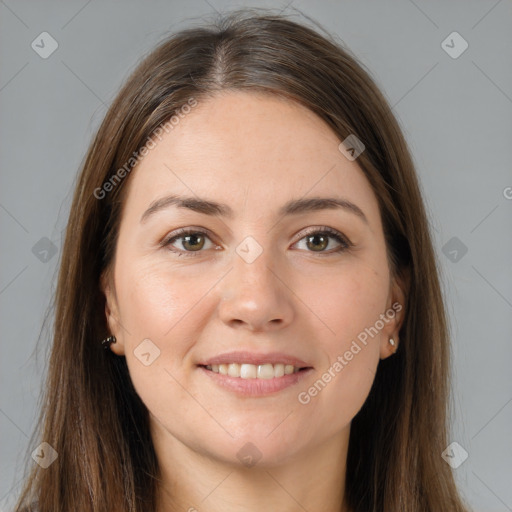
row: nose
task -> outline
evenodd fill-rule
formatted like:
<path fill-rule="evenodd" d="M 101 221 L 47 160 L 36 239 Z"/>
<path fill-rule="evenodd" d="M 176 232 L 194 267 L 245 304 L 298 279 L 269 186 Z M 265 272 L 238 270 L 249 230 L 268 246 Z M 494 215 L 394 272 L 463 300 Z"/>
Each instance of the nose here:
<path fill-rule="evenodd" d="M 288 279 L 284 269 L 279 269 L 270 251 L 264 250 L 256 260 L 249 263 L 235 253 L 233 259 L 233 267 L 221 284 L 221 299 L 219 307 L 219 316 L 224 323 L 233 328 L 248 329 L 255 332 L 282 329 L 293 321 L 295 311 L 293 303 L 293 292 L 287 283 Z"/>

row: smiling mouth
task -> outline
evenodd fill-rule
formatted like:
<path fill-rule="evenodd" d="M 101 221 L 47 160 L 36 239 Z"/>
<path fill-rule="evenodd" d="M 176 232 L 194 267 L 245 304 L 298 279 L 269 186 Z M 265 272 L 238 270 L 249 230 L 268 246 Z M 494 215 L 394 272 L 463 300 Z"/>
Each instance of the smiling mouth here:
<path fill-rule="evenodd" d="M 246 379 L 258 379 L 265 380 L 278 378 L 310 369 L 310 367 L 297 367 L 292 365 L 279 363 L 273 364 L 266 363 L 257 365 L 253 364 L 245 363 L 240 364 L 236 363 L 230 363 L 228 364 L 198 365 L 199 366 L 215 373 L 231 377 Z"/>

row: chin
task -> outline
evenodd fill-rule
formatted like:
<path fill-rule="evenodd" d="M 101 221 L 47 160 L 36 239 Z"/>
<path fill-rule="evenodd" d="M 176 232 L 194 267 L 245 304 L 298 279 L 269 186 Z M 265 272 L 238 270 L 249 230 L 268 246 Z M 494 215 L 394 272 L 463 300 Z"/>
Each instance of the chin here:
<path fill-rule="evenodd" d="M 205 451 L 210 453 L 209 457 L 225 464 L 239 468 L 269 468 L 282 465 L 294 459 L 304 447 L 304 439 L 299 436 L 295 439 L 285 428 L 280 436 L 276 432 L 269 434 L 273 428 L 263 430 L 239 433 L 240 435 L 227 439 L 225 435 L 217 444 L 214 440 L 216 451 L 211 450 L 212 446 L 205 447 Z M 212 442 L 211 436 L 208 442 Z"/>

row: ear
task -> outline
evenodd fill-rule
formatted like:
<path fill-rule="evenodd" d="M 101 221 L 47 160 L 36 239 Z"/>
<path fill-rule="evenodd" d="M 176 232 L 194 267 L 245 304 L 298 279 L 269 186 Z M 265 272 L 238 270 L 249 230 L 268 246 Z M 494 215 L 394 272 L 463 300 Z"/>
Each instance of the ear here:
<path fill-rule="evenodd" d="M 105 314 L 110 333 L 116 337 L 116 343 L 110 345 L 110 349 L 117 355 L 125 355 L 123 333 L 124 331 L 119 320 L 119 313 L 116 294 L 113 280 L 109 271 L 107 270 L 100 275 L 100 288 L 105 296 Z"/>
<path fill-rule="evenodd" d="M 396 352 L 400 343 L 399 336 L 399 332 L 403 324 L 405 316 L 405 305 L 408 294 L 410 278 L 408 268 L 393 276 L 391 280 L 386 309 L 383 315 L 385 325 L 382 330 L 382 334 L 380 350 L 380 359 L 385 359 Z M 394 340 L 394 346 L 389 343 L 390 338 Z"/>

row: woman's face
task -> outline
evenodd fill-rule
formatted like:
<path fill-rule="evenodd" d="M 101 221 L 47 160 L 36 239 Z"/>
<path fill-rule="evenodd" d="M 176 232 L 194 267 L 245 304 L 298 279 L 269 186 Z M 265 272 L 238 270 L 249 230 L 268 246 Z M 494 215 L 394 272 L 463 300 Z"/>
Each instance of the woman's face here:
<path fill-rule="evenodd" d="M 125 357 L 135 389 L 149 410 L 153 436 L 161 443 L 184 447 L 211 459 L 239 464 L 276 464 L 305 454 L 321 444 L 348 437 L 350 423 L 368 396 L 379 360 L 393 354 L 387 339 L 397 337 L 404 295 L 390 276 L 377 200 L 363 172 L 338 149 L 340 141 L 323 121 L 300 105 L 270 96 L 243 92 L 226 92 L 201 101 L 169 133 L 165 132 L 132 173 L 123 210 L 112 281 L 102 280 L 110 329 L 118 340 L 110 349 Z M 327 197 L 340 202 L 338 208 Z M 178 233 L 183 227 L 191 233 Z"/>

